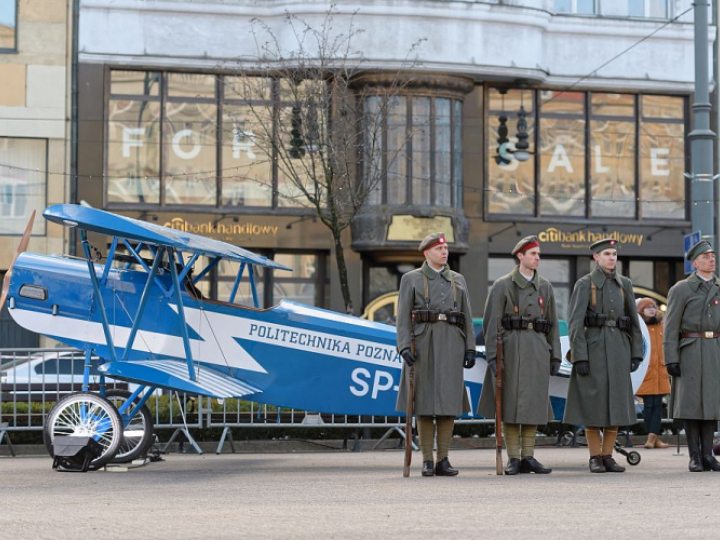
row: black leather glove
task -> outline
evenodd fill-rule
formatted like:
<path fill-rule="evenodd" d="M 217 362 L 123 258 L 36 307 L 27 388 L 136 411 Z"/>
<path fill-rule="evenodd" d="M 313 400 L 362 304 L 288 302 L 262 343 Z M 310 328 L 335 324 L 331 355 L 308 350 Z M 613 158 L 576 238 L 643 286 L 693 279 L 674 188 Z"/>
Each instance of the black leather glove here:
<path fill-rule="evenodd" d="M 475 356 L 476 352 L 474 351 L 469 350 L 465 352 L 465 354 L 463 366 L 465 369 L 470 369 L 474 367 L 476 362 L 476 360 Z"/>
<path fill-rule="evenodd" d="M 632 358 L 631 361 L 631 366 L 630 370 L 631 372 L 635 372 L 640 366 L 642 362 L 642 358 Z"/>
<path fill-rule="evenodd" d="M 551 361 L 550 376 L 554 376 L 558 374 L 561 366 L 561 361 L 556 359 Z"/>
<path fill-rule="evenodd" d="M 681 375 L 681 368 L 679 363 L 672 363 L 666 365 L 667 370 L 668 374 L 672 376 L 673 377 L 680 377 Z"/>
<path fill-rule="evenodd" d="M 581 376 L 585 376 L 589 375 L 589 361 L 576 361 L 573 365 L 574 369 L 577 374 Z"/>
<path fill-rule="evenodd" d="M 416 360 L 415 356 L 413 354 L 410 349 L 405 349 L 400 353 L 403 359 L 408 366 L 413 366 Z"/>
<path fill-rule="evenodd" d="M 496 359 L 492 359 L 487 361 L 487 365 L 488 369 L 490 369 L 494 377 L 497 375 L 496 370 L 497 363 Z"/>

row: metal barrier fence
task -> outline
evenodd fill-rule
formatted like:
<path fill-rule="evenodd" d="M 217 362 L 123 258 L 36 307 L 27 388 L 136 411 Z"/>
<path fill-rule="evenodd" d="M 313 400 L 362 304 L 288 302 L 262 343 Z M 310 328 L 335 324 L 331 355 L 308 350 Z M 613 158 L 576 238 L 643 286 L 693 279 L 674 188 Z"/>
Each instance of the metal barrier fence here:
<path fill-rule="evenodd" d="M 195 449 L 200 451 L 190 432 L 190 428 L 223 428 L 219 450 L 228 437 L 232 445 L 231 428 L 287 428 L 296 427 L 356 428 L 386 428 L 385 438 L 395 431 L 404 439 L 404 417 L 392 416 L 338 415 L 268 406 L 238 399 L 217 400 L 157 390 L 147 404 L 153 413 L 155 426 L 159 429 L 175 429 L 166 446 L 182 433 Z M 69 348 L 33 349 L 0 349 L 0 445 L 7 432 L 40 431 L 44 428 L 46 416 L 53 404 L 64 395 L 81 391 L 85 356 L 85 352 Z M 134 390 L 136 385 L 107 378 L 107 389 Z M 98 359 L 92 359 L 91 391 L 98 391 L 100 377 L 96 370 Z M 495 420 L 479 419 L 458 419 L 457 424 L 492 424 Z M 664 423 L 672 422 L 664 418 Z"/>

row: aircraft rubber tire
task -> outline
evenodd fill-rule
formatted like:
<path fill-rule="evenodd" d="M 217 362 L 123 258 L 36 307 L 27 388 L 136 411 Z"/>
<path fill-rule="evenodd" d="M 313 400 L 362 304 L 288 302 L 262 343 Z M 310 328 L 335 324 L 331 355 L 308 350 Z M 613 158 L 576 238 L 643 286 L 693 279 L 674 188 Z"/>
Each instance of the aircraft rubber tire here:
<path fill-rule="evenodd" d="M 109 401 L 97 394 L 81 392 L 67 395 L 60 399 L 51 409 L 48 414 L 43 432 L 45 445 L 51 457 L 54 457 L 53 450 L 53 441 L 55 436 L 66 435 L 72 435 L 78 432 L 78 428 L 86 428 L 83 434 L 93 435 L 93 428 L 98 425 L 98 418 L 108 426 L 108 430 L 97 434 L 101 436 L 99 441 L 104 448 L 103 453 L 90 462 L 90 470 L 96 470 L 110 462 L 118 451 L 122 441 L 122 420 L 115 406 Z M 81 417 L 80 410 L 83 406 L 87 407 L 92 411 L 93 421 L 84 426 L 70 424 L 76 419 Z"/>
<path fill-rule="evenodd" d="M 145 454 L 154 441 L 154 422 L 148 406 L 144 405 L 133 418 L 130 425 L 130 430 L 135 432 L 141 429 L 143 434 L 139 437 L 135 436 L 127 437 L 128 425 L 124 429 L 123 440 L 117 453 L 110 463 L 125 463 L 130 462 Z M 118 410 L 131 395 L 130 391 L 118 389 L 111 389 L 106 391 L 106 397 Z"/>

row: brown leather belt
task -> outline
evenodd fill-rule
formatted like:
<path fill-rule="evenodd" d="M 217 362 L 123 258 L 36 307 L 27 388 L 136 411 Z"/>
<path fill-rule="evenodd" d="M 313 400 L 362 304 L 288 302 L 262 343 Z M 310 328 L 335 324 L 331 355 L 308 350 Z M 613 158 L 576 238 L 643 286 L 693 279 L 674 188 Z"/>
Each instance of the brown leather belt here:
<path fill-rule="evenodd" d="M 679 337 L 683 339 L 688 338 L 698 338 L 713 339 L 720 338 L 720 333 L 712 332 L 704 332 L 700 333 L 681 333 Z"/>

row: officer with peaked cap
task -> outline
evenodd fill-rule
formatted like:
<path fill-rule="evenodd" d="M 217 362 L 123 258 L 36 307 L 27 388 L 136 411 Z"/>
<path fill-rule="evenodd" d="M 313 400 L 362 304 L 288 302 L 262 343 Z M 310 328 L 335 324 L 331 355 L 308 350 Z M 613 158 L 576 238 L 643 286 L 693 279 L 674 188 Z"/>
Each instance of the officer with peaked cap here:
<path fill-rule="evenodd" d="M 549 377 L 558 373 L 561 363 L 561 349 L 554 291 L 549 281 L 539 276 L 540 246 L 537 236 L 529 236 L 520 240 L 511 253 L 519 262 L 510 273 L 499 278 L 492 286 L 485 307 L 483 322 L 488 365 L 479 402 L 478 413 L 487 418 L 495 417 L 496 338 L 499 332 L 503 337 L 503 386 L 502 399 L 504 436 L 508 458 L 505 474 L 531 473 L 546 474 L 552 472 L 534 458 L 535 438 L 538 425 L 545 425 L 552 417 L 549 395 Z"/>
<path fill-rule="evenodd" d="M 459 473 L 449 462 L 448 453 L 453 433 L 455 417 L 471 410 L 464 384 L 463 368 L 472 368 L 475 363 L 475 337 L 466 282 L 462 275 L 449 269 L 448 261 L 449 250 L 445 236 L 441 233 L 432 233 L 420 243 L 419 250 L 426 256 L 422 267 L 404 274 L 401 280 L 397 312 L 397 347 L 403 359 L 403 370 L 396 409 L 405 412 L 407 393 L 405 367 L 414 364 L 415 381 L 414 410 L 416 415 L 420 446 L 423 456 L 422 476 L 454 476 Z M 437 463 L 432 456 L 436 429 L 437 433 Z M 411 348 L 414 339 L 414 352 Z"/>
<path fill-rule="evenodd" d="M 665 362 L 668 372 L 672 377 L 670 408 L 673 418 L 684 420 L 688 449 L 690 455 L 689 468 L 690 472 L 720 471 L 720 465 L 713 455 L 713 435 L 720 416 L 720 280 L 715 274 L 715 253 L 710 243 L 703 240 L 689 250 L 686 257 L 691 261 L 695 271 L 686 279 L 678 282 L 669 291 L 667 312 L 665 317 L 664 348 Z"/>
<path fill-rule="evenodd" d="M 571 348 L 571 361 L 573 365 L 563 423 L 585 426 L 590 455 L 589 468 L 592 473 L 624 472 L 625 468 L 618 465 L 612 457 L 618 426 L 633 424 L 636 419 L 630 373 L 639 367 L 643 357 L 643 343 L 631 280 L 616 272 L 618 241 L 607 237 L 591 245 L 596 267 L 576 283 L 571 299 L 568 325 Z M 603 432 L 602 445 L 599 438 L 601 427 Z"/>

